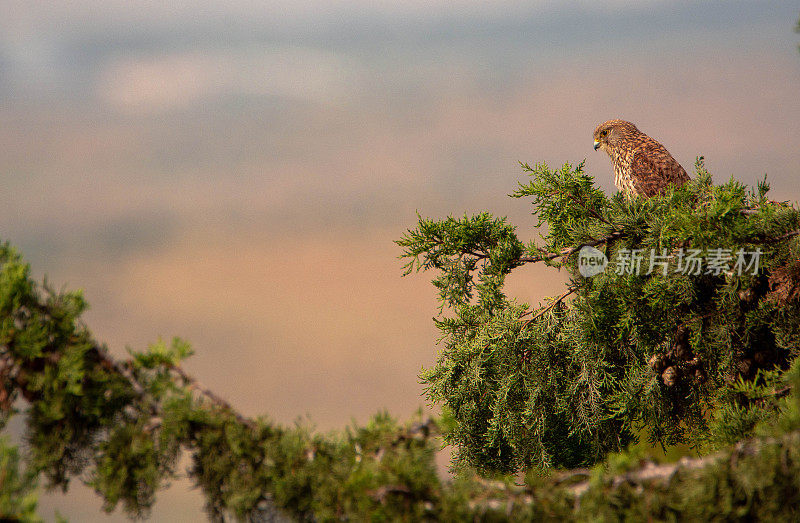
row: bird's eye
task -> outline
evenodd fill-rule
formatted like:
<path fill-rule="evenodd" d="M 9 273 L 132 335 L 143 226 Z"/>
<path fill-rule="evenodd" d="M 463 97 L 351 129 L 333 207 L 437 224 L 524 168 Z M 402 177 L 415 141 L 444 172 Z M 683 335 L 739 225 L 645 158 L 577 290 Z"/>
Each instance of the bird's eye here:
<path fill-rule="evenodd" d="M 601 131 L 600 135 L 604 137 L 605 136 L 606 136 L 608 132 L 607 130 L 602 130 L 604 131 Z"/>

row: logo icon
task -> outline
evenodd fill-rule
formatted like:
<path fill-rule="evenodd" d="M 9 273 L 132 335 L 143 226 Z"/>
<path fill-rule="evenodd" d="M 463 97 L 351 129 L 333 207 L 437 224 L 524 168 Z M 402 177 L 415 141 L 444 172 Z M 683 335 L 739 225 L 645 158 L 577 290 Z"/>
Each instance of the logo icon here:
<path fill-rule="evenodd" d="M 599 274 L 603 272 L 608 264 L 608 260 L 605 254 L 596 248 L 589 246 L 584 246 L 579 250 L 578 263 L 578 268 L 581 275 L 588 278 Z"/>

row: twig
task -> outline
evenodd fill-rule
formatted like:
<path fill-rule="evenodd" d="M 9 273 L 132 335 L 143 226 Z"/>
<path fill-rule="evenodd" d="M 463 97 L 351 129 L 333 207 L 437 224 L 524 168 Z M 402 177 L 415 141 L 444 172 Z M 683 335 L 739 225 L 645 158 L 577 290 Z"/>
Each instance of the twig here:
<path fill-rule="evenodd" d="M 770 395 L 778 399 L 782 398 L 786 396 L 792 391 L 792 385 L 788 385 L 778 390 L 772 391 L 774 392 Z"/>
<path fill-rule="evenodd" d="M 524 321 L 522 327 L 524 329 L 545 313 L 560 303 L 567 297 L 574 293 L 582 287 L 579 286 L 573 286 L 559 296 L 552 302 L 548 305 L 542 309 L 530 318 Z M 523 316 L 528 314 L 526 312 Z"/>
<path fill-rule="evenodd" d="M 568 256 L 577 252 L 585 246 L 589 246 L 593 247 L 604 244 L 610 241 L 618 238 L 624 235 L 623 231 L 616 231 L 602 238 L 582 243 L 576 246 L 563 249 L 557 253 L 547 252 L 537 256 L 526 256 L 520 257 L 518 261 L 525 263 L 534 263 L 542 261 L 551 260 L 560 257 L 565 258 Z"/>
<path fill-rule="evenodd" d="M 791 238 L 795 236 L 800 235 L 800 229 L 796 229 L 788 232 L 778 237 L 772 238 L 767 238 L 759 242 L 751 242 L 754 243 L 775 243 Z"/>

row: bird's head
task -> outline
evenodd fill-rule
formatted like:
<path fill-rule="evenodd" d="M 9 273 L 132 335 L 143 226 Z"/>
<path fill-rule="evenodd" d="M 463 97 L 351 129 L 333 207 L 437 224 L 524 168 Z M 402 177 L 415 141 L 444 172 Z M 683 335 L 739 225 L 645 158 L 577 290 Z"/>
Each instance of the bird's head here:
<path fill-rule="evenodd" d="M 600 124 L 595 130 L 593 135 L 594 139 L 594 150 L 602 149 L 611 156 L 613 151 L 617 150 L 617 145 L 639 132 L 635 125 L 627 121 L 617 119 L 613 119 Z"/>

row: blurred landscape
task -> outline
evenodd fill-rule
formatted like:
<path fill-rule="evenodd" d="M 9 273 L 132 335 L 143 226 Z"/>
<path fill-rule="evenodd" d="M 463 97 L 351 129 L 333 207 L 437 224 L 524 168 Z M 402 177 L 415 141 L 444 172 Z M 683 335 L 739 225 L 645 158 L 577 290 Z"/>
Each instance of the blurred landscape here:
<path fill-rule="evenodd" d="M 586 159 L 586 169 L 609 194 L 615 191 L 608 156 L 592 150 L 592 130 L 601 121 L 620 116 L 663 143 L 688 172 L 700 154 L 719 183 L 733 177 L 752 186 L 768 174 L 774 200 L 800 200 L 800 56 L 795 28 L 800 10 L 789 2 L 480 2 L 476 1 L 377 3 L 367 1 L 171 3 L 86 0 L 55 3 L 6 0 L 0 6 L 0 235 L 21 250 L 37 276 L 46 276 L 55 287 L 82 288 L 91 307 L 84 319 L 97 338 L 119 357 L 162 337 L 181 336 L 197 350 L 185 368 L 247 415 L 266 415 L 285 424 L 306 416 L 321 430 L 341 429 L 354 419 L 362 423 L 382 408 L 404 420 L 425 404 L 418 370 L 436 360 L 436 298 L 428 273 L 401 278 L 400 250 L 392 243 L 422 215 L 432 217 L 487 211 L 511 218 L 524 242 L 538 237 L 528 202 L 506 197 L 524 177 L 517 161 L 555 165 Z M 68 494 L 42 494 L 40 511 L 51 521 L 55 510 L 74 521 L 125 520 L 123 513 L 104 514 L 98 497 L 76 482 Z M 564 276 L 542 267 L 522 267 L 509 277 L 509 295 L 533 304 L 560 291 Z M 160 494 L 151 518 L 159 522 L 202 519 L 202 499 L 184 480 Z"/>

